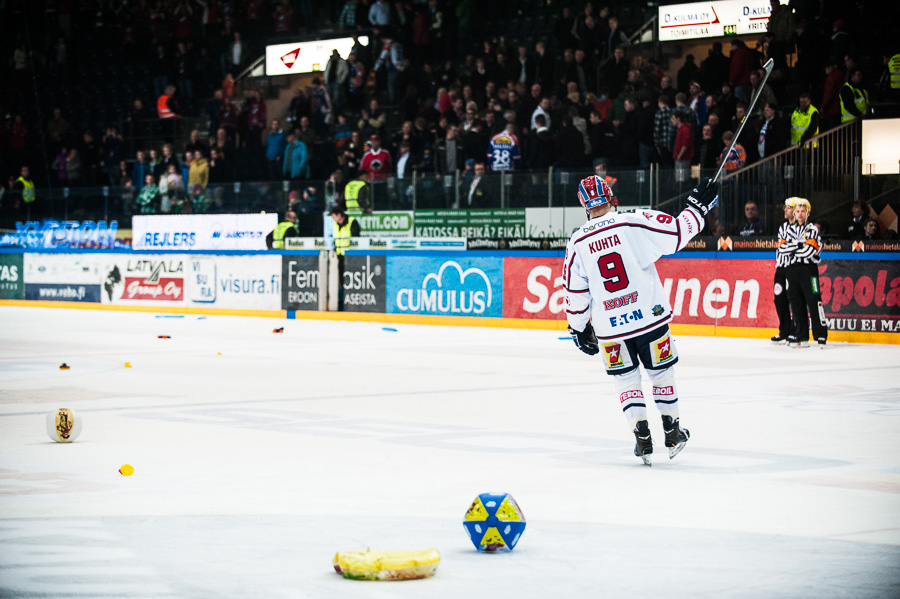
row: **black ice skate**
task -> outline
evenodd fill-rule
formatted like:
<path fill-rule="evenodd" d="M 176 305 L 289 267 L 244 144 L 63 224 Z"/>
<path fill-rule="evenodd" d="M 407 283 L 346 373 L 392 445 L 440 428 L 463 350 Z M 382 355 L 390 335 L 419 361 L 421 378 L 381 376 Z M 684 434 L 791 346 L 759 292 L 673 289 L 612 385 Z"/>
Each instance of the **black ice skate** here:
<path fill-rule="evenodd" d="M 670 459 L 674 458 L 683 448 L 690 436 L 689 430 L 680 428 L 679 419 L 668 416 L 662 416 L 664 432 L 665 432 L 665 444 L 668 449 Z"/>
<path fill-rule="evenodd" d="M 788 340 L 786 336 L 782 336 L 780 333 L 772 337 L 771 338 L 771 342 L 775 344 L 779 344 L 786 343 Z"/>
<path fill-rule="evenodd" d="M 648 422 L 645 420 L 638 421 L 634 432 L 636 439 L 636 443 L 634 451 L 635 456 L 640 457 L 646 466 L 652 466 L 650 455 L 652 454 L 653 450 L 651 435 Z"/>

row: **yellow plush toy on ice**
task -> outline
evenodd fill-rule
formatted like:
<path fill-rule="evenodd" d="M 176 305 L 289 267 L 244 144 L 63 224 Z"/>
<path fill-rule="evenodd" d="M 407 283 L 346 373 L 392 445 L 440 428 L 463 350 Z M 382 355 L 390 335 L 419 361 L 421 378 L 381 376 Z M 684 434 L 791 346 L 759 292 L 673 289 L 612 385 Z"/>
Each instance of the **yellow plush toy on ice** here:
<path fill-rule="evenodd" d="M 347 578 L 358 580 L 409 580 L 429 577 L 435 575 L 440 559 L 440 553 L 434 548 L 426 550 L 416 551 L 353 551 L 336 553 L 333 560 L 333 564 L 335 571 Z"/>

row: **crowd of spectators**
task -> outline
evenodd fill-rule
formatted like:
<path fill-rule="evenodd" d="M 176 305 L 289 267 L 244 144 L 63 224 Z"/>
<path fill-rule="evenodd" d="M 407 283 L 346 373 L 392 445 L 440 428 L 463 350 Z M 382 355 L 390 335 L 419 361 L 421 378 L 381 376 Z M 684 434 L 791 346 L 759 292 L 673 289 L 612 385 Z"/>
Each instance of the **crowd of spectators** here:
<path fill-rule="evenodd" d="M 305 189 L 307 181 L 328 179 L 340 183 L 360 176 L 377 183 L 391 177 L 463 175 L 465 205 L 478 206 L 479 172 L 503 170 L 586 170 L 601 164 L 610 169 L 646 168 L 652 163 L 686 170 L 690 165 L 734 171 L 790 145 L 790 116 L 780 106 L 801 104 L 800 91 L 820 109 L 820 131 L 839 123 L 841 85 L 851 77 L 876 98 L 883 90 L 881 54 L 860 31 L 872 24 L 872 15 L 858 4 L 793 1 L 786 7 L 774 2 L 767 33 L 758 39 L 732 38 L 728 55 L 718 42 L 699 63 L 689 54 L 678 72 L 667 72 L 649 51 L 630 51 L 628 36 L 616 15 L 627 3 L 553 4 L 537 37 L 516 36 L 514 31 L 484 31 L 481 12 L 500 13 L 509 2 L 486 8 L 470 0 L 349 0 L 317 8 L 311 1 L 221 0 L 82 2 L 82 19 L 116 39 L 123 54 L 146 65 L 152 77 L 152 97 L 133 99 L 122 128 L 75 131 L 60 108 L 54 106 L 36 135 L 25 123 L 30 103 L 18 104 L 33 72 L 52 72 L 51 64 L 67 44 L 86 43 L 74 26 L 76 2 L 47 2 L 42 60 L 29 53 L 19 28 L 9 67 L 19 92 L 2 99 L 11 110 L 0 130 L 0 163 L 11 184 L 25 155 L 48 164 L 31 172 L 49 171 L 52 186 L 131 186 L 135 212 L 203 211 L 216 207 L 207 185 L 235 180 L 290 180 L 294 189 Z M 233 82 L 235 73 L 273 37 L 311 30 L 331 20 L 342 33 L 369 35 L 369 45 L 356 44 L 346 60 L 335 52 L 310 86 L 298 86 L 285 114 L 270 114 L 260 90 Z M 153 121 L 166 109 L 178 117 L 203 116 L 209 130 L 178 130 L 165 146 L 154 139 Z M 752 114 L 746 115 L 749 97 L 761 87 L 763 61 L 773 57 L 776 66 Z M 730 155 L 724 152 L 744 116 L 750 119 Z M 21 19 L 27 18 L 7 6 L 5 15 Z M 45 152 L 26 152 L 42 144 Z"/>

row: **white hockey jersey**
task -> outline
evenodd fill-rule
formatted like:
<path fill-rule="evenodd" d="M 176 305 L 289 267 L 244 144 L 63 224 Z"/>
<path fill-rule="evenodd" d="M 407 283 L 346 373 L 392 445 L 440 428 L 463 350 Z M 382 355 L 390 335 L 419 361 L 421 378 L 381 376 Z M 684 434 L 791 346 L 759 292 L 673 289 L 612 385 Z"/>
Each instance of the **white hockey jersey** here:
<path fill-rule="evenodd" d="M 702 230 L 704 223 L 701 215 L 695 209 L 687 208 L 676 217 L 653 210 L 619 213 L 611 212 L 588 221 L 574 232 L 568 243 L 562 274 L 566 291 L 566 312 L 568 322 L 573 329 L 583 331 L 590 320 L 599 340 L 625 339 L 644 333 L 671 321 L 672 311 L 654 264 L 660 257 L 680 250 Z"/>

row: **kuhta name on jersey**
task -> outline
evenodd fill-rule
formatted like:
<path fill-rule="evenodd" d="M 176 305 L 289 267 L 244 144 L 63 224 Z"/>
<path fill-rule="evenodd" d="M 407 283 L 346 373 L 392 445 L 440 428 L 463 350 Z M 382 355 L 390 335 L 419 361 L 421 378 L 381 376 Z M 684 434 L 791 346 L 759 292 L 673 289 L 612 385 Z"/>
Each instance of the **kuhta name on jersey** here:
<path fill-rule="evenodd" d="M 615 234 L 609 237 L 605 237 L 589 243 L 588 246 L 591 253 L 595 253 L 600 251 L 605 250 L 617 245 L 622 245 L 617 235 Z"/>
<path fill-rule="evenodd" d="M 641 310 L 635 310 L 630 313 L 609 317 L 610 325 L 614 327 L 631 323 L 636 322 L 644 318 Z"/>

